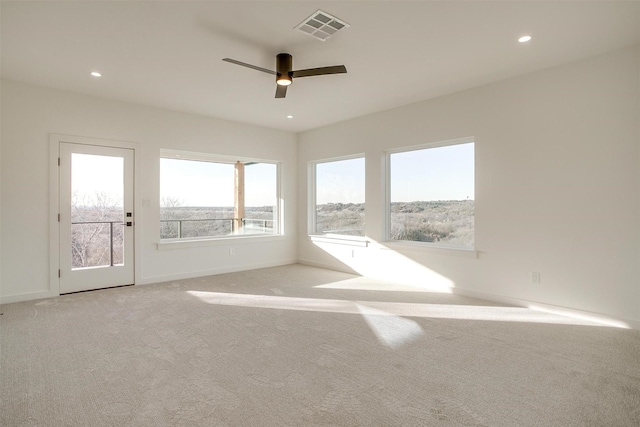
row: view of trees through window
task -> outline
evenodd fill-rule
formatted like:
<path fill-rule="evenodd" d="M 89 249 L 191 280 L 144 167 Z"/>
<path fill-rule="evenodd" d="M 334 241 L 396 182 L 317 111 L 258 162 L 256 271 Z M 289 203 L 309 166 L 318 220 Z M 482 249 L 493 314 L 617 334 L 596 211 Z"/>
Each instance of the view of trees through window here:
<path fill-rule="evenodd" d="M 278 232 L 277 215 L 277 165 L 273 163 L 247 162 L 228 163 L 172 158 L 161 158 L 160 171 L 160 239 L 194 238 L 220 236 L 259 234 L 273 234 Z"/>
<path fill-rule="evenodd" d="M 365 212 L 365 161 L 363 157 L 325 162 L 315 164 L 315 196 L 316 200 L 315 215 L 315 234 L 334 234 L 360 236 L 364 236 Z"/>
<path fill-rule="evenodd" d="M 390 196 L 389 217 L 390 221 L 389 240 L 415 241 L 434 243 L 450 246 L 470 248 L 474 247 L 474 142 L 393 153 L 389 154 L 390 180 Z"/>
<path fill-rule="evenodd" d="M 123 254 L 123 159 L 118 157 L 73 153 L 71 159 L 72 188 L 71 207 L 71 237 L 72 269 L 116 265 L 123 264 Z"/>

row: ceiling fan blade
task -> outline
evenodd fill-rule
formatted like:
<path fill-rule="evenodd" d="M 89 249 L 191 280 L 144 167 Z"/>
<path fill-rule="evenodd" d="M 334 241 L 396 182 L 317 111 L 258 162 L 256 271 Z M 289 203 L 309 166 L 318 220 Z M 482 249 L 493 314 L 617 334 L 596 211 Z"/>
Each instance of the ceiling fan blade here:
<path fill-rule="evenodd" d="M 246 67 L 260 71 L 264 72 L 269 74 L 276 75 L 275 71 L 260 67 L 246 63 L 229 58 L 223 58 L 222 60 L 227 62 Z"/>
<path fill-rule="evenodd" d="M 336 66 L 332 66 L 316 68 L 301 70 L 292 71 L 291 75 L 293 78 L 332 74 L 347 73 L 346 67 L 343 65 Z"/>
<path fill-rule="evenodd" d="M 276 85 L 277 87 L 275 95 L 275 98 L 285 98 L 288 86 L 278 85 Z"/>

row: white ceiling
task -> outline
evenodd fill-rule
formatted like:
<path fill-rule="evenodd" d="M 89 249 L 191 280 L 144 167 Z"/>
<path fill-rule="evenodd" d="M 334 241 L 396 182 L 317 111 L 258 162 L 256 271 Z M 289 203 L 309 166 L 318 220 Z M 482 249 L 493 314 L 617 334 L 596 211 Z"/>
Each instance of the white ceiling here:
<path fill-rule="evenodd" d="M 298 132 L 435 97 L 640 43 L 640 2 L 456 1 L 234 1 L 197 2 L 109 1 L 57 2 L 3 1 L 1 5 L 1 72 L 3 78 L 125 101 Z M 295 69 L 345 64 L 348 74 L 296 79 L 284 99 L 274 99 L 275 83 L 271 75 L 221 61 L 225 56 L 274 70 L 276 53 L 292 53 Z M 350 27 L 323 43 L 293 28 L 319 8 L 349 23 Z M 517 43 L 518 36 L 531 33 L 534 38 L 527 44 Z M 99 80 L 89 75 L 93 69 L 104 75 Z"/>

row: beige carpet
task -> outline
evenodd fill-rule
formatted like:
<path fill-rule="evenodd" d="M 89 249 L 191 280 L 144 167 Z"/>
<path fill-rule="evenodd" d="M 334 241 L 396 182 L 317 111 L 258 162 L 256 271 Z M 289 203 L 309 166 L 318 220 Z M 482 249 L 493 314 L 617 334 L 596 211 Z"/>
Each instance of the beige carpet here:
<path fill-rule="evenodd" d="M 0 323 L 0 426 L 616 426 L 640 426 L 640 332 L 613 328 L 452 295 L 421 292 L 365 279 L 356 276 L 297 265 L 179 281 L 82 293 L 45 300 L 4 305 Z"/>

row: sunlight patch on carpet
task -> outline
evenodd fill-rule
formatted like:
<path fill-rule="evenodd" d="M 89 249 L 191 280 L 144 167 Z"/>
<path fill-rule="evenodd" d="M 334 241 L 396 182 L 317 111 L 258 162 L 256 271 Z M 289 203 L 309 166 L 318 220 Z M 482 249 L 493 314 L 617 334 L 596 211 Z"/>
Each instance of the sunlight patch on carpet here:
<path fill-rule="evenodd" d="M 361 314 L 380 342 L 385 345 L 394 349 L 399 347 L 404 344 L 411 342 L 423 335 L 424 331 L 415 321 L 401 317 L 379 310 L 359 304 L 355 304 Z"/>
<path fill-rule="evenodd" d="M 461 305 L 407 303 L 397 302 L 356 301 L 333 299 L 309 298 L 213 292 L 186 291 L 191 295 L 208 304 L 254 308 L 290 310 L 335 313 L 352 314 L 362 314 L 357 305 L 363 305 L 375 310 L 380 310 L 384 315 L 395 316 L 440 319 L 488 321 L 593 326 L 616 326 L 616 325 L 600 323 L 589 319 L 570 317 L 558 314 L 533 310 L 528 308 L 519 307 Z"/>

